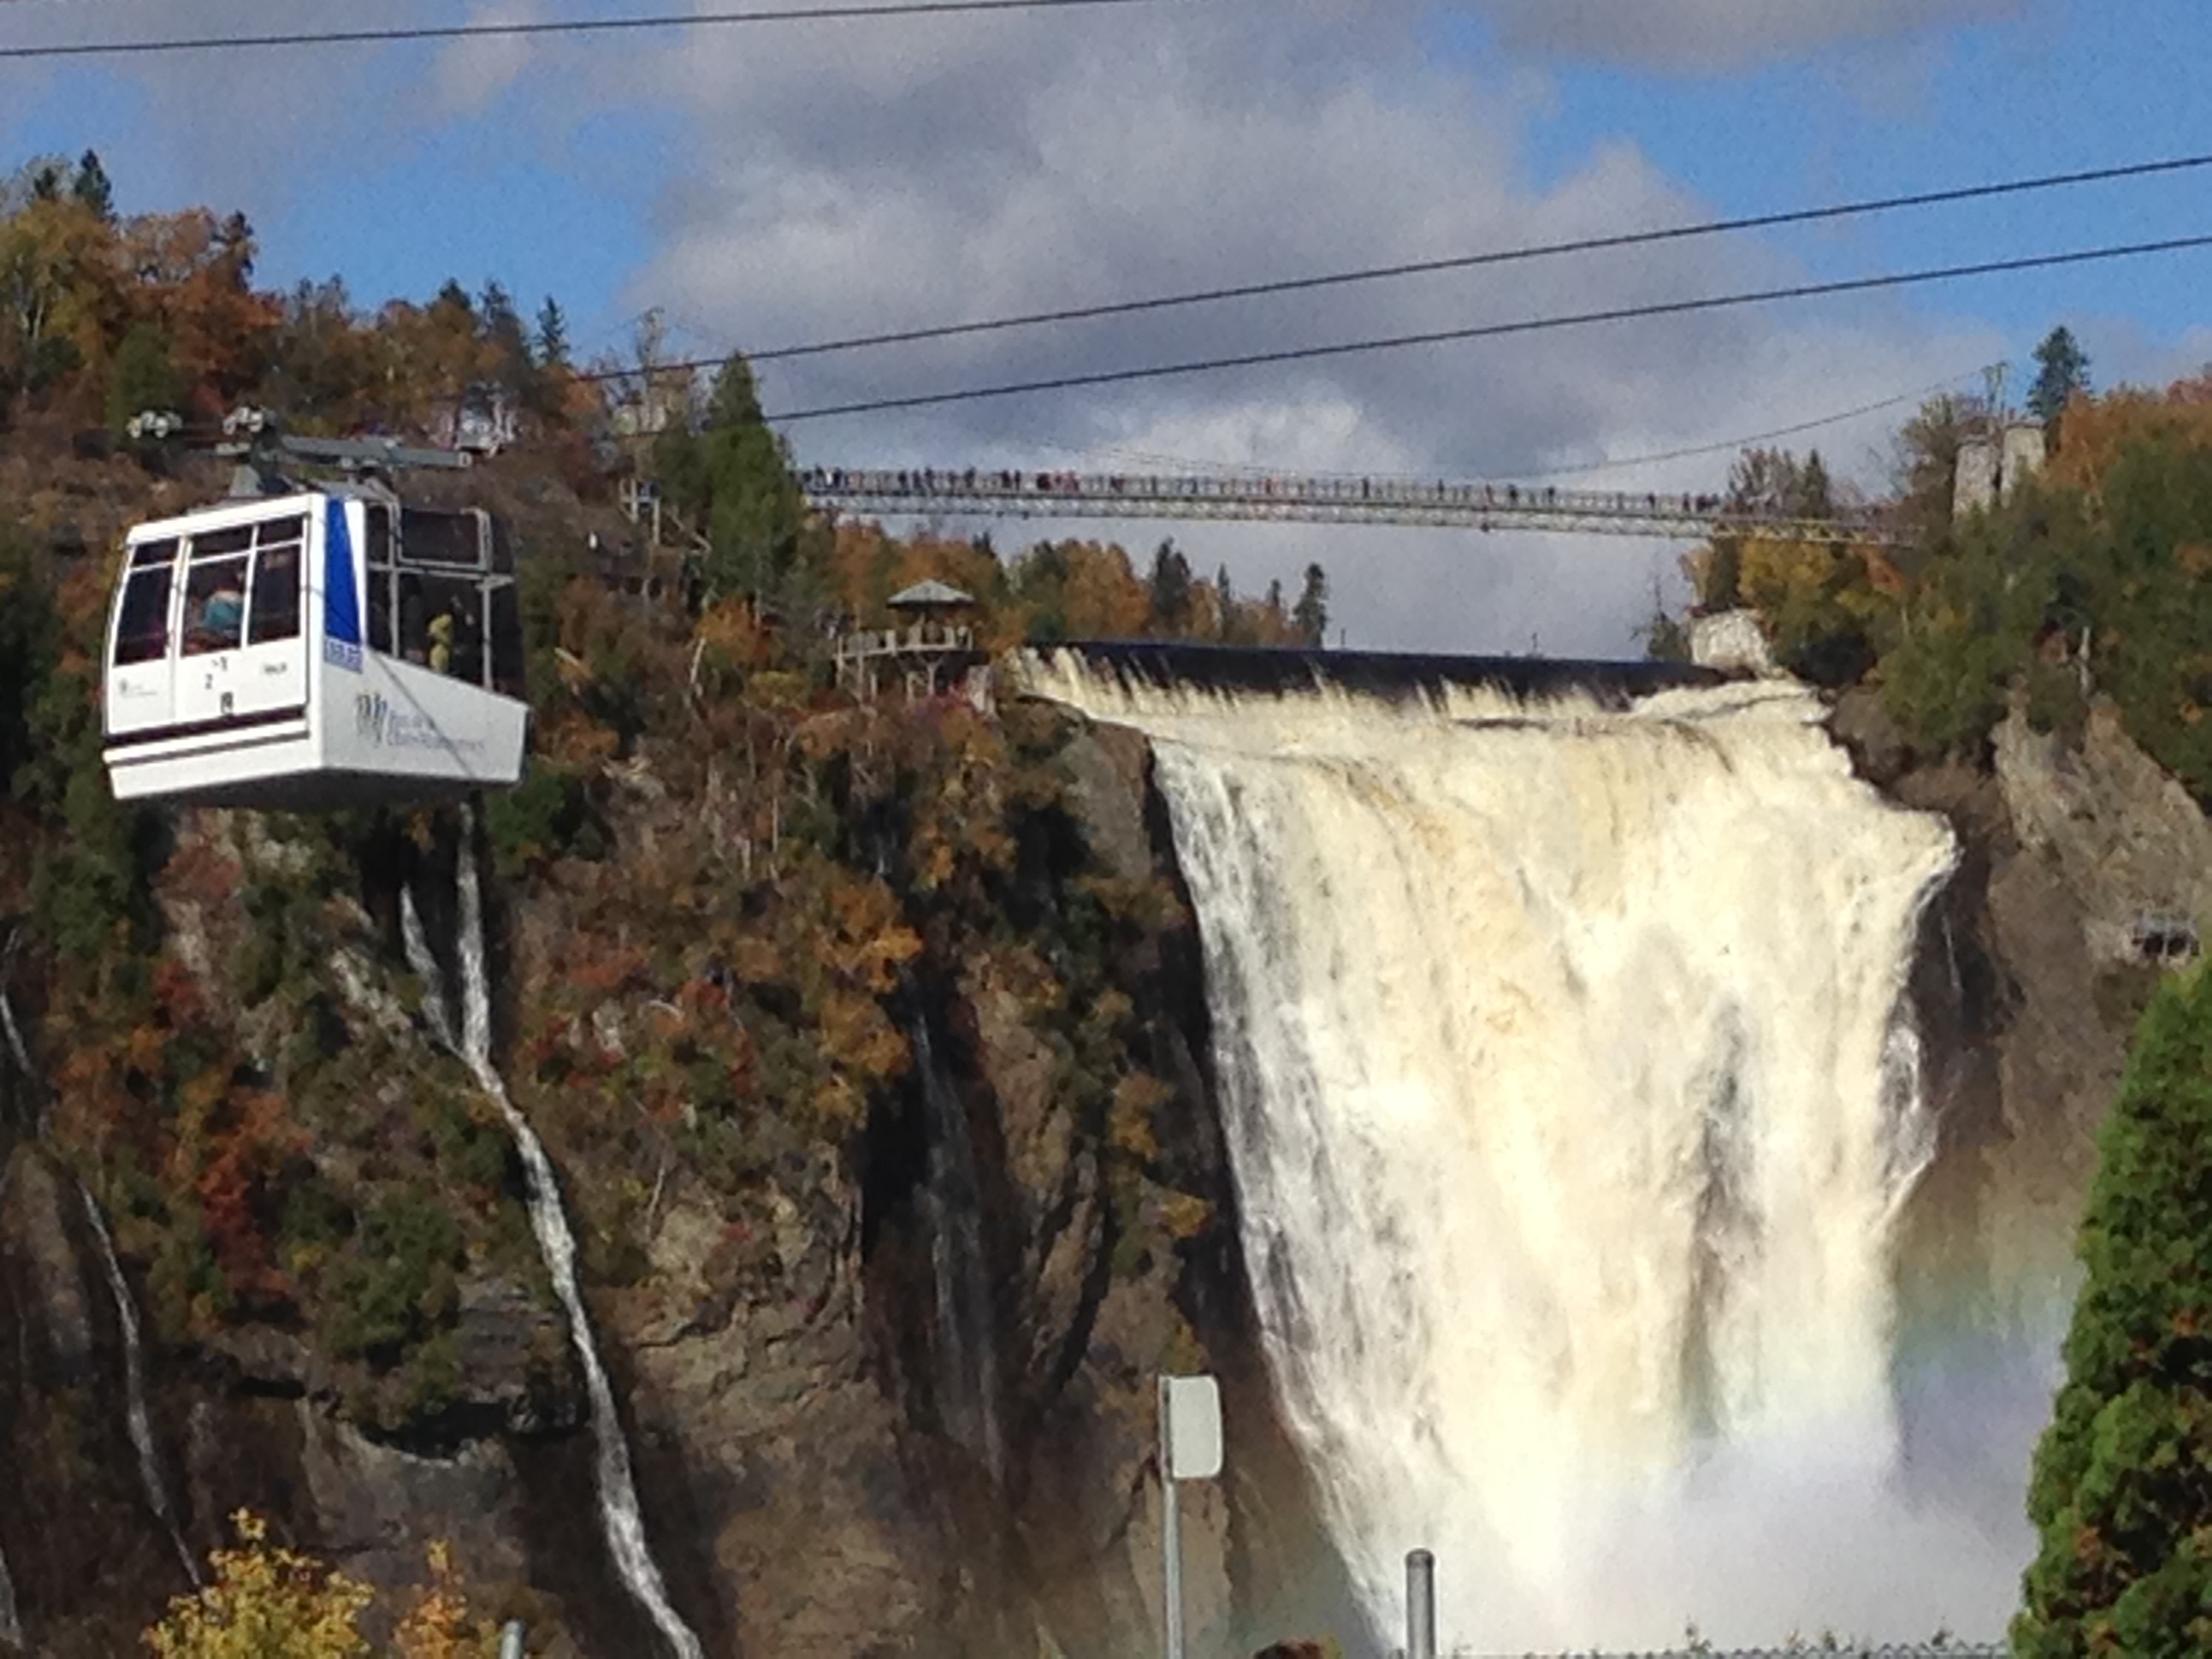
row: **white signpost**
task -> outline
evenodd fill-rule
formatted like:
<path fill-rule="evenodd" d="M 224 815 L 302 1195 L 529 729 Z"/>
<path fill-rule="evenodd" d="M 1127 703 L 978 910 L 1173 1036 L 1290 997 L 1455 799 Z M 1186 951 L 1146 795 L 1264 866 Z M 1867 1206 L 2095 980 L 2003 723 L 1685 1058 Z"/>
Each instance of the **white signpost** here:
<path fill-rule="evenodd" d="M 1159 1377 L 1160 1458 L 1163 1486 L 1166 1659 L 1185 1659 L 1182 1597 L 1180 1535 L 1177 1486 L 1179 1481 L 1214 1479 L 1222 1472 L 1224 1447 L 1219 1392 L 1217 1381 L 1212 1376 Z"/>

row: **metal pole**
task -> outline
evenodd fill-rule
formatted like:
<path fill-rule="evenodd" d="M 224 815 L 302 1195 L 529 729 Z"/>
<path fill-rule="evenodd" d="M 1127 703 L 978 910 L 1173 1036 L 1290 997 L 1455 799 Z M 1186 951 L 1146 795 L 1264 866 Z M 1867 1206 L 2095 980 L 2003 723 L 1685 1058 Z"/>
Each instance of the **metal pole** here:
<path fill-rule="evenodd" d="M 1426 1549 L 1415 1549 L 1407 1556 L 1407 1638 L 1406 1659 L 1436 1659 L 1437 1650 L 1434 1570 L 1434 1555 Z"/>
<path fill-rule="evenodd" d="M 504 1627 L 501 1639 L 500 1659 L 525 1659 L 525 1648 L 526 1627 L 521 1620 L 510 1620 Z"/>
<path fill-rule="evenodd" d="M 1160 1426 L 1160 1462 L 1164 1503 L 1164 1601 L 1165 1609 L 1166 1659 L 1185 1659 L 1177 1483 L 1172 1473 L 1169 1413 L 1169 1389 L 1165 1377 L 1158 1382 Z"/>

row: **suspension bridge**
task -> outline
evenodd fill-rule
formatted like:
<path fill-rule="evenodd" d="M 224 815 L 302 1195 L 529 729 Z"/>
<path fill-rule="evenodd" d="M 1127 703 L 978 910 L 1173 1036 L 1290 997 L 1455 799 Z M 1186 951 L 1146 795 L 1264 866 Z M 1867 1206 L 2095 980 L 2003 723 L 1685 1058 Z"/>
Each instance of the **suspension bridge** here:
<path fill-rule="evenodd" d="M 854 469 L 817 467 L 801 473 L 799 483 L 817 510 L 886 517 L 1217 520 L 1465 528 L 1485 532 L 1536 532 L 1698 540 L 1723 536 L 1881 547 L 1901 544 L 1907 538 L 1880 507 L 1849 507 L 1820 517 L 1746 509 L 1723 495 L 1643 491 L 1576 491 L 1535 484 L 1325 476 L 1099 473 L 989 469 Z"/>

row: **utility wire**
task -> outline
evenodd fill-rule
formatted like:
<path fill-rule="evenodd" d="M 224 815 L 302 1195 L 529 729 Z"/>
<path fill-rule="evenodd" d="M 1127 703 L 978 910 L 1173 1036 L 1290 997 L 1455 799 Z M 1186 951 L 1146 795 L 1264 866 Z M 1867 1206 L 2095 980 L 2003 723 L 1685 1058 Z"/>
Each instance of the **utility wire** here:
<path fill-rule="evenodd" d="M 134 41 L 74 42 L 0 46 L 0 60 L 165 54 L 253 49 L 631 32 L 737 25 L 877 20 L 1160 3 L 1161 0 L 844 0 L 821 6 L 584 19 L 528 21 L 159 39 Z"/>
<path fill-rule="evenodd" d="M 1477 269 L 1571 254 L 1638 247 L 1721 234 L 1784 227 L 2203 169 L 2212 166 L 2209 153 L 1643 230 L 1292 278 L 1261 282 L 1100 304 L 830 339 L 746 354 L 755 363 L 1290 293 L 1442 272 Z"/>
<path fill-rule="evenodd" d="M 1690 314 L 1810 298 L 1897 289 L 1987 276 L 2100 263 L 2155 254 L 2212 247 L 2212 234 L 1846 279 L 1375 338 L 1218 357 L 1140 368 L 1097 371 L 944 392 L 871 399 L 770 413 L 769 421 L 787 423 L 977 401 L 1051 391 L 1064 391 L 1382 352 L 1413 347 L 1534 334 L 1597 325 Z"/>
<path fill-rule="evenodd" d="M 1855 408 L 1729 440 L 1540 471 L 1479 476 L 1460 481 L 1476 483 L 1536 482 L 1589 476 L 1632 468 L 1742 450 L 1832 426 L 1929 397 L 1989 371 L 1984 368 L 1967 371 Z M 1409 483 L 1436 477 L 1434 469 L 1417 473 L 1321 471 L 1289 465 L 1209 461 L 1110 447 L 1082 447 L 1038 439 L 1039 447 L 1073 455 L 1123 460 L 1173 473 L 1205 474 L 1228 479 L 1291 475 L 1341 481 L 1364 477 L 1382 482 Z"/>

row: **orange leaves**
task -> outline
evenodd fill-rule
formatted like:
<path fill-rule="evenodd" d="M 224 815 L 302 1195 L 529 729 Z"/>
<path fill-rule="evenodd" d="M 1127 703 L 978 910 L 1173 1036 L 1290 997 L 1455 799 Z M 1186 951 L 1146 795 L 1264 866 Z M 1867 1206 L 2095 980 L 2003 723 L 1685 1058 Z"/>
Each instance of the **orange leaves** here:
<path fill-rule="evenodd" d="M 822 963 L 847 981 L 878 995 L 896 988 L 898 969 L 919 956 L 923 947 L 920 936 L 903 924 L 897 900 L 881 882 L 857 880 L 840 874 L 833 878 L 827 896 L 830 931 L 823 942 Z"/>

